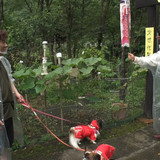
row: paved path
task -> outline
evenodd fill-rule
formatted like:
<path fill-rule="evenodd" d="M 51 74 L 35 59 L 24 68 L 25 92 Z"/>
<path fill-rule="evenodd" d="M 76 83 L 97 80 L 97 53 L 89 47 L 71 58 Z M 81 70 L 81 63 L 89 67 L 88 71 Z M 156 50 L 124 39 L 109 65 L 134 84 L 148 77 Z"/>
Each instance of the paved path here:
<path fill-rule="evenodd" d="M 115 152 L 112 158 L 114 158 L 117 160 L 160 160 L 160 156 L 157 154 L 160 153 L 160 139 L 156 139 L 153 137 L 154 133 L 154 131 L 152 127 L 152 124 L 151 124 L 146 127 L 139 130 L 133 133 L 129 133 L 129 134 L 116 138 L 112 139 L 107 142 L 103 142 L 113 146 L 116 148 Z M 82 160 L 83 154 L 83 152 L 74 150 L 75 149 L 71 149 L 64 151 L 61 157 L 59 158 L 62 160 Z M 93 148 L 96 148 L 100 143 L 93 145 Z"/>
<path fill-rule="evenodd" d="M 160 160 L 160 156 L 158 156 L 158 153 L 160 153 L 160 142 L 159 138 L 158 140 L 153 137 L 154 133 L 154 131 L 152 127 L 152 125 L 150 125 L 137 131 L 133 133 L 128 134 L 120 138 L 111 140 L 112 145 L 116 147 L 116 151 L 114 155 L 114 156 L 116 159 L 117 160 Z"/>

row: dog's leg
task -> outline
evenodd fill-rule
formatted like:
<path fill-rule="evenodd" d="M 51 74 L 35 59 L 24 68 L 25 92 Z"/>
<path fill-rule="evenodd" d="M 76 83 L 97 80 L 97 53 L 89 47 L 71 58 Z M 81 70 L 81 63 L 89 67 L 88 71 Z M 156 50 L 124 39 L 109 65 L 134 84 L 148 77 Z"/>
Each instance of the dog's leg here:
<path fill-rule="evenodd" d="M 80 139 L 78 143 L 80 146 L 81 142 Z"/>
<path fill-rule="evenodd" d="M 90 141 L 94 144 L 96 144 L 96 142 L 92 140 Z"/>
<path fill-rule="evenodd" d="M 91 143 L 96 144 L 96 141 L 92 140 L 88 137 L 87 136 L 88 141 L 89 139 Z"/>

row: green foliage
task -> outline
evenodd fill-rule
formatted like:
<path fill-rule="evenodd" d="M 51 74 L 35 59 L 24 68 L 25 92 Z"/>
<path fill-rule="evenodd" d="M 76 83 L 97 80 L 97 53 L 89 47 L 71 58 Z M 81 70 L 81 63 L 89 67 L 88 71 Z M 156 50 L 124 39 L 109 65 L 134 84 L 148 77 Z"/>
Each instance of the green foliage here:
<path fill-rule="evenodd" d="M 117 112 L 115 111 L 119 111 L 120 107 L 119 105 L 113 105 L 115 106 L 110 108 L 111 110 L 112 111 Z"/>
<path fill-rule="evenodd" d="M 90 74 L 93 69 L 92 65 L 91 67 L 85 68 L 80 69 L 80 72 L 82 72 L 82 75 L 85 76 Z"/>
<path fill-rule="evenodd" d="M 23 68 L 18 71 L 17 71 L 13 74 L 16 79 L 19 80 L 19 85 L 20 83 L 19 87 L 22 91 L 26 91 L 30 89 L 33 89 L 35 87 L 36 83 L 40 77 L 41 73 L 42 67 L 39 67 L 35 69 L 32 69 L 32 67 L 28 68 L 30 67 L 25 67 Z"/>
<path fill-rule="evenodd" d="M 146 82 L 146 78 L 145 80 L 146 75 L 146 71 L 148 71 L 144 68 L 141 68 L 137 65 L 136 65 L 133 72 L 132 73 L 130 77 L 130 81 L 128 83 L 127 92 L 131 93 L 130 94 L 130 97 L 128 94 L 126 97 L 127 100 L 131 105 L 136 106 L 141 106 L 141 104 L 144 100 L 145 94 L 144 89 L 145 91 Z"/>
<path fill-rule="evenodd" d="M 86 96 L 86 108 L 94 109 L 93 115 L 100 110 L 101 115 L 107 112 L 107 117 L 105 114 L 105 119 L 110 120 L 111 118 L 109 114 L 111 104 L 120 101 L 118 92 L 113 91 L 119 91 L 122 86 L 119 80 L 108 81 L 107 79 L 120 77 L 121 56 L 121 52 L 119 12 L 119 0 L 114 0 L 110 1 L 110 5 L 107 11 L 106 20 L 104 24 L 102 43 L 101 50 L 97 50 L 98 38 L 101 29 L 100 22 L 101 18 L 100 16 L 103 11 L 101 5 L 101 1 L 93 0 L 86 1 L 64 0 L 58 0 L 50 1 L 49 5 L 45 1 L 33 0 L 24 1 L 18 0 L 6 0 L 4 3 L 4 23 L 3 25 L 9 34 L 8 41 L 10 57 L 12 63 L 15 71 L 14 76 L 17 81 L 18 89 L 26 93 L 35 93 L 37 102 L 37 95 L 47 90 L 47 102 L 50 104 L 59 103 L 60 96 L 59 93 L 59 85 L 62 81 L 63 89 L 63 101 L 67 103 L 74 102 L 78 102 L 77 97 L 82 96 Z M 126 60 L 126 76 L 131 78 L 126 82 L 127 86 L 126 91 L 126 102 L 130 104 L 131 109 L 128 114 L 141 113 L 142 109 L 138 110 L 136 106 L 141 106 L 144 99 L 145 78 L 146 71 L 131 64 Z M 135 8 L 135 1 L 131 1 L 132 33 L 130 40 L 131 44 L 129 49 L 136 55 L 141 55 L 144 51 L 144 29 L 147 23 L 147 14 L 146 9 L 140 10 Z M 47 63 L 49 75 L 43 76 L 41 74 L 42 70 L 41 63 L 43 54 L 42 43 L 44 40 L 48 41 L 47 57 L 49 62 L 54 57 L 56 52 L 63 52 L 63 57 L 62 66 L 56 66 L 51 63 Z M 33 125 L 33 118 L 27 117 L 27 122 L 32 124 L 29 129 L 29 133 L 34 129 L 34 134 L 36 133 L 41 135 L 41 132 L 37 126 L 38 125 Z M 73 68 L 78 68 L 78 76 L 73 78 L 71 75 Z M 40 141 L 43 142 L 50 140 L 50 136 L 46 135 L 42 135 Z M 70 46 L 72 59 L 68 59 L 67 53 Z M 20 59 L 24 61 L 24 65 L 19 63 Z M 26 144 L 30 143 L 29 139 L 26 139 Z M 18 144 L 15 144 L 14 148 L 18 148 Z M 33 142 L 37 143 L 38 139 Z"/>
<path fill-rule="evenodd" d="M 99 23 L 101 18 L 101 13 L 103 12 L 100 1 L 91 0 L 82 2 L 72 0 L 68 1 L 60 0 L 51 1 L 50 3 L 34 0 L 36 1 L 15 1 L 12 0 L 4 2 L 4 8 L 5 12 L 4 25 L 9 33 L 9 44 L 16 53 L 18 53 L 17 57 L 21 58 L 21 54 L 24 50 L 27 54 L 28 58 L 23 60 L 28 63 L 36 59 L 40 60 L 42 55 L 42 47 L 41 45 L 43 40 L 47 40 L 50 46 L 52 43 L 53 45 L 54 37 L 57 43 L 56 51 L 61 51 L 66 56 L 67 44 L 66 46 L 68 34 L 71 40 L 70 43 L 73 56 L 74 48 L 76 52 L 76 56 L 78 55 L 78 51 L 83 50 L 85 44 L 87 43 L 95 46 L 95 49 L 91 48 L 93 55 L 88 54 L 86 49 L 85 53 L 88 58 L 93 56 L 94 53 L 98 57 L 106 57 L 108 56 L 111 61 L 112 56 L 119 57 L 121 53 L 120 44 L 119 9 L 119 1 L 115 0 L 111 1 L 107 12 L 106 19 L 105 24 L 104 22 L 103 40 L 101 53 L 93 50 L 96 50 L 98 35 L 101 27 Z M 132 19 L 132 27 L 131 48 L 133 52 L 137 54 L 141 53 L 144 49 L 144 28 L 146 24 L 147 14 L 146 10 L 137 10 L 135 7 L 135 2 L 131 2 L 131 11 L 132 17 L 138 17 Z"/>
<path fill-rule="evenodd" d="M 137 65 L 134 67 L 134 71 L 132 72 L 131 79 L 133 78 L 133 79 L 138 76 L 141 75 L 142 76 L 146 74 L 147 70 L 146 68 L 141 68 L 141 67 Z"/>
<path fill-rule="evenodd" d="M 63 65 L 72 66 L 73 67 L 74 66 L 78 66 L 79 63 L 83 61 L 83 58 L 79 57 L 81 58 L 74 58 L 66 60 L 63 60 L 62 63 Z"/>
<path fill-rule="evenodd" d="M 50 134 L 45 134 L 47 135 L 42 135 L 41 138 L 40 142 L 43 143 L 44 142 L 51 141 L 53 138 L 54 137 Z"/>
<path fill-rule="evenodd" d="M 41 72 L 42 74 L 42 68 L 41 66 L 37 68 L 31 67 L 27 67 L 21 66 L 19 70 L 14 73 L 14 77 L 17 79 L 19 79 L 20 86 L 19 86 L 21 90 L 25 91 L 31 89 L 35 89 L 35 92 L 38 94 L 42 92 L 47 88 L 46 81 L 49 81 L 50 84 L 52 81 L 53 80 L 59 83 L 61 81 L 66 81 L 69 77 L 72 71 L 73 66 L 74 67 L 78 67 L 79 71 L 80 71 L 81 75 L 80 77 L 87 76 L 91 76 L 91 72 L 94 70 L 100 71 L 101 72 L 105 72 L 109 71 L 110 73 L 110 69 L 108 67 L 104 66 L 101 64 L 102 58 L 90 57 L 92 58 L 85 58 L 87 59 L 81 58 L 77 58 L 65 60 L 62 61 L 63 66 L 54 66 L 55 70 L 52 71 L 47 74 L 49 75 L 44 76 L 42 80 Z M 48 63 L 47 66 L 50 66 L 51 64 L 52 63 Z M 85 65 L 80 65 L 83 63 Z"/>
<path fill-rule="evenodd" d="M 97 58 L 91 57 L 92 58 L 88 58 L 83 61 L 89 66 L 91 66 L 102 60 L 101 58 Z"/>

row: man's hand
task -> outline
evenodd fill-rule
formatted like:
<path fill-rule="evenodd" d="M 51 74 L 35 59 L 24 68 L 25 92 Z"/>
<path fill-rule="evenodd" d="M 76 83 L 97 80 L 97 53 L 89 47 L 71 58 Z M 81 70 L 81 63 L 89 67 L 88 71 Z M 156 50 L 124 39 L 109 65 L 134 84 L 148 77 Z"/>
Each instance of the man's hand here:
<path fill-rule="evenodd" d="M 0 119 L 0 125 L 4 125 L 4 124 Z"/>
<path fill-rule="evenodd" d="M 4 124 L 0 119 L 0 131 L 4 130 L 3 129 L 3 127 L 1 127 L 5 125 Z"/>
<path fill-rule="evenodd" d="M 129 60 L 134 61 L 135 60 L 135 56 L 131 53 L 128 53 L 128 56 Z"/>
<path fill-rule="evenodd" d="M 156 36 L 157 40 L 160 40 L 160 36 Z"/>
<path fill-rule="evenodd" d="M 24 97 L 23 99 L 23 97 L 18 91 L 15 86 L 13 82 L 11 84 L 13 92 L 14 93 L 16 98 L 18 99 L 16 100 L 20 103 L 23 102 Z"/>
<path fill-rule="evenodd" d="M 23 102 L 23 98 L 24 99 L 22 95 L 18 92 L 17 91 L 15 95 L 17 99 L 17 100 L 19 103 Z"/>

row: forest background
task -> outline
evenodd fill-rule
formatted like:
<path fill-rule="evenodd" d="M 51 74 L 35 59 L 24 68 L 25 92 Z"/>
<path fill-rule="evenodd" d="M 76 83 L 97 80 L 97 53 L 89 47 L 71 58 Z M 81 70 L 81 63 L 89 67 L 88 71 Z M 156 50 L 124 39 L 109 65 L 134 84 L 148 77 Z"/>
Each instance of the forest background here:
<path fill-rule="evenodd" d="M 137 9 L 134 0 L 130 0 L 131 14 L 131 23 L 130 48 L 126 48 L 126 54 L 122 54 L 120 31 L 120 4 L 119 0 L 22 0 L 2 0 L 0 8 L 0 28 L 6 29 L 9 34 L 8 41 L 9 47 L 7 57 L 11 62 L 14 75 L 16 79 L 16 84 L 18 89 L 33 106 L 38 109 L 73 121 L 79 121 L 86 124 L 96 117 L 101 118 L 104 122 L 106 128 L 112 127 L 116 124 L 125 122 L 136 118 L 143 114 L 143 105 L 145 94 L 146 70 L 134 65 L 127 60 L 128 50 L 138 56 L 144 55 L 145 43 L 145 27 L 147 27 L 147 8 Z M 23 106 L 19 105 L 20 116 L 23 117 L 22 122 L 24 127 L 25 139 L 25 144 L 32 144 L 47 141 L 53 138 L 45 130 L 36 120 L 30 110 L 24 108 Z M 69 127 L 73 126 L 73 123 L 69 124 L 59 120 L 40 115 L 49 127 L 60 136 L 68 134 Z M 40 75 L 43 71 L 42 64 L 43 50 L 42 41 L 48 41 L 47 58 L 48 75 L 44 76 Z M 127 106 L 126 112 L 120 117 L 115 116 L 114 112 L 120 109 L 121 106 Z M 56 53 L 62 52 L 61 64 L 58 64 Z M 122 63 L 125 58 L 125 64 Z M 15 143 L 15 148 L 18 146 Z"/>

